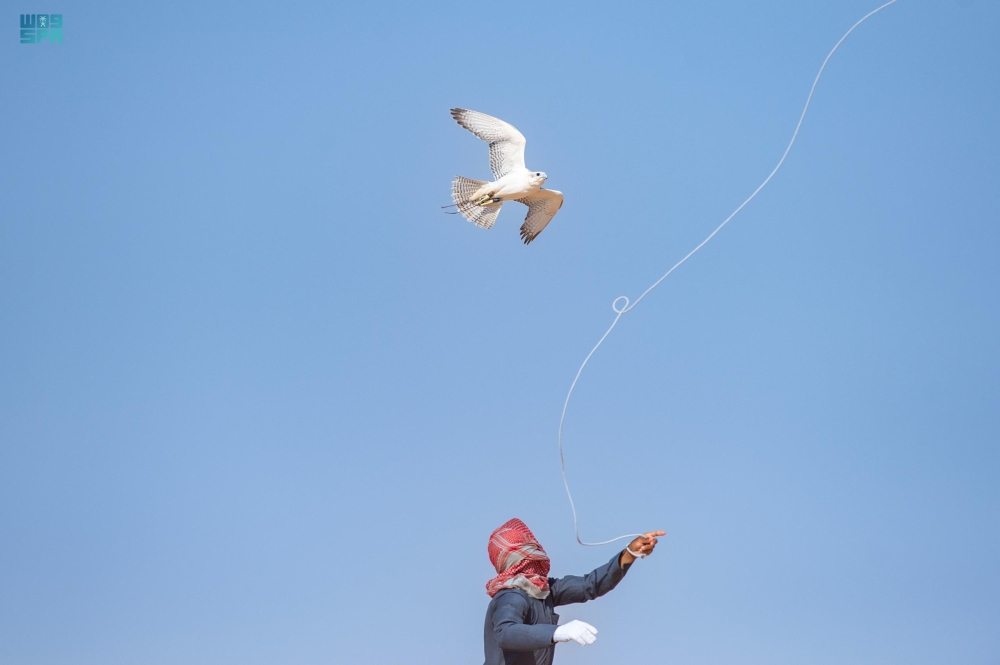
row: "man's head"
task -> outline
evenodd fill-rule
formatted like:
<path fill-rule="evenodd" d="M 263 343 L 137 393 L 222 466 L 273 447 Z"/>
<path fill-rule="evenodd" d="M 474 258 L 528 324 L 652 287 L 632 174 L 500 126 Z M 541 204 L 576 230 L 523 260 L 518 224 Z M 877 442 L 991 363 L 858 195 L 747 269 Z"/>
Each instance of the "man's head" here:
<path fill-rule="evenodd" d="M 544 598 L 549 594 L 548 576 L 550 565 L 549 558 L 529 528 L 519 519 L 513 518 L 494 531 L 491 535 L 488 546 L 488 555 L 498 574 L 486 584 L 487 592 L 492 597 L 503 588 L 519 588 L 535 598 Z"/>

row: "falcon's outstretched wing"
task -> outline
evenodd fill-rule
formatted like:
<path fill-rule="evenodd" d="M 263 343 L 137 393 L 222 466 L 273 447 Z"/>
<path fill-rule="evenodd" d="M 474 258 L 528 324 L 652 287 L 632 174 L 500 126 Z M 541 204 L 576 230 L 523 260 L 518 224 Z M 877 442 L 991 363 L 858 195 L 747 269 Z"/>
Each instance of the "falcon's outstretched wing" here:
<path fill-rule="evenodd" d="M 516 200 L 528 206 L 528 212 L 525 221 L 520 230 L 521 237 L 527 246 L 545 227 L 551 220 L 562 206 L 564 198 L 561 192 L 553 190 L 540 189 L 529 196 Z"/>
<path fill-rule="evenodd" d="M 524 159 L 525 137 L 513 126 L 497 118 L 475 111 L 455 107 L 450 111 L 456 122 L 489 144 L 490 160 L 490 167 L 496 181 L 517 168 L 525 168 Z"/>

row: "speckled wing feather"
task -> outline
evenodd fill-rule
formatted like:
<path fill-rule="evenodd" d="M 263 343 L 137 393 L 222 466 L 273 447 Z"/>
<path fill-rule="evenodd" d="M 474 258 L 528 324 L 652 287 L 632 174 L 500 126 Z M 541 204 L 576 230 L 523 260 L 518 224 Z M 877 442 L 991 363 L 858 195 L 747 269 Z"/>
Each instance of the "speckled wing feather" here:
<path fill-rule="evenodd" d="M 546 226 L 552 219 L 561 207 L 565 198 L 561 192 L 554 190 L 540 189 L 526 197 L 516 200 L 528 206 L 528 212 L 524 223 L 520 229 L 520 235 L 526 245 L 530 243 Z"/>
<path fill-rule="evenodd" d="M 512 171 L 525 168 L 524 155 L 526 139 L 518 130 L 508 123 L 483 113 L 454 107 L 450 112 L 456 122 L 489 144 L 490 160 L 490 167 L 496 181 Z"/>

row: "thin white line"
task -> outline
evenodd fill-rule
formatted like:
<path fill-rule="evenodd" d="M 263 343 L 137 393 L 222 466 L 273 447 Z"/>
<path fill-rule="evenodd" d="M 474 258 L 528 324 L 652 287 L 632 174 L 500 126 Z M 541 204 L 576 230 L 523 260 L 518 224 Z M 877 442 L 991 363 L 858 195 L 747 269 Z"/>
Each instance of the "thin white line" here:
<path fill-rule="evenodd" d="M 831 57 L 851 33 L 869 18 L 890 5 L 894 4 L 899 0 L 891 0 L 866 15 L 854 24 L 840 39 L 826 56 L 814 80 L 801 114 L 790 141 L 776 166 L 767 177 L 744 202 L 739 205 L 731 214 L 700 243 L 650 286 L 631 305 L 627 296 L 620 296 L 613 301 L 612 309 L 617 313 L 611 325 L 583 361 L 569 389 L 563 408 L 558 431 L 559 453 L 563 482 L 570 502 L 574 523 L 574 535 L 579 544 L 587 546 L 599 546 L 627 538 L 637 537 L 644 534 L 628 534 L 604 541 L 591 543 L 580 540 L 576 508 L 570 491 L 566 474 L 563 450 L 563 428 L 568 407 L 572 393 L 586 365 L 614 328 L 622 316 L 631 310 L 672 273 L 702 248 L 732 220 L 770 181 L 784 163 L 799 133 L 818 83 Z M 625 301 L 621 307 L 616 306 L 620 301 Z"/>

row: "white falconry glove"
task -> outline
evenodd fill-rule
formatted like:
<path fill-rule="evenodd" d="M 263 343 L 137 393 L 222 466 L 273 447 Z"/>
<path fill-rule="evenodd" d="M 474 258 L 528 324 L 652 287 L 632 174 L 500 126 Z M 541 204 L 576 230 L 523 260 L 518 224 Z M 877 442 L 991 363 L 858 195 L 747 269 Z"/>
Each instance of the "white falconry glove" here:
<path fill-rule="evenodd" d="M 573 640 L 584 646 L 592 644 L 596 641 L 596 637 L 597 629 L 591 625 L 579 620 L 573 620 L 566 624 L 561 625 L 556 628 L 553 637 L 554 642 L 566 642 Z"/>

